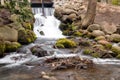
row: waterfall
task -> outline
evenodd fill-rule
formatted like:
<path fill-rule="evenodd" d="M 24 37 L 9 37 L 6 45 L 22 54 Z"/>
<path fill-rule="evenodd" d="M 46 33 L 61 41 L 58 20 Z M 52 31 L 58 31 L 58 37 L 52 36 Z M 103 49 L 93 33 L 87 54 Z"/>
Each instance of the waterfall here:
<path fill-rule="evenodd" d="M 53 14 L 54 14 L 54 9 L 52 8 L 44 8 L 44 15 L 46 16 L 43 16 L 42 12 L 42 8 L 32 8 L 32 10 L 34 14 L 35 20 L 34 27 L 34 31 L 37 37 L 52 38 L 61 38 L 65 37 L 63 36 L 61 31 L 59 29 L 60 21 L 55 18 Z"/>

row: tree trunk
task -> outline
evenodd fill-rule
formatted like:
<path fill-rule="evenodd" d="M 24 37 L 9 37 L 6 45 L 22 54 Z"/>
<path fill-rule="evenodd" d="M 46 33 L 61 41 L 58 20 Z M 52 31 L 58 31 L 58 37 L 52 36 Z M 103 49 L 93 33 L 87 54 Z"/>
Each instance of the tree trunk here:
<path fill-rule="evenodd" d="M 87 11 L 86 15 L 85 16 L 82 20 L 81 23 L 81 27 L 84 29 L 86 29 L 89 25 L 94 23 L 94 21 L 96 13 L 97 0 L 89 0 Z"/>

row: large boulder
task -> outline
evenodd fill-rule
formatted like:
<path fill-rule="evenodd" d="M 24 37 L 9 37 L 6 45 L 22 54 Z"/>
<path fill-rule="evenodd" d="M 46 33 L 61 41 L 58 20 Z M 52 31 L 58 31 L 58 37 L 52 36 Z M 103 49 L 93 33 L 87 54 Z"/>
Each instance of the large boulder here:
<path fill-rule="evenodd" d="M 115 24 L 112 23 L 110 24 L 106 22 L 104 22 L 102 28 L 103 26 L 103 31 L 108 34 L 112 34 L 117 31 L 117 26 L 116 28 Z"/>
<path fill-rule="evenodd" d="M 14 29 L 7 26 L 1 26 L 0 29 L 0 39 L 2 39 L 8 41 L 16 42 L 18 39 L 18 31 Z"/>

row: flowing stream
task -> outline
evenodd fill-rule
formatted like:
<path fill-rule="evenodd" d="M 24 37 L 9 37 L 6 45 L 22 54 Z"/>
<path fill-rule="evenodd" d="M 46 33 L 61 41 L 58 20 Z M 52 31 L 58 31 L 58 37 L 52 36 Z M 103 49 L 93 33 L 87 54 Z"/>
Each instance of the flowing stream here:
<path fill-rule="evenodd" d="M 38 63 L 36 62 L 40 63 L 43 59 L 44 60 L 48 58 L 55 57 L 70 57 L 77 56 L 84 57 L 88 58 L 92 60 L 97 64 L 118 64 L 118 65 L 120 64 L 120 60 L 116 59 L 105 59 L 95 58 L 88 56 L 82 55 L 82 51 L 77 54 L 73 54 L 68 51 L 67 51 L 56 49 L 53 48 L 53 44 L 55 43 L 56 39 L 63 38 L 66 36 L 63 36 L 61 30 L 60 32 L 59 27 L 60 21 L 58 20 L 53 16 L 54 10 L 53 8 L 45 8 L 45 16 L 43 16 L 42 11 L 42 9 L 40 8 L 33 8 L 32 10 L 34 14 L 35 18 L 34 31 L 38 38 L 35 42 L 28 45 L 23 46 L 20 50 L 19 52 L 15 52 L 11 53 L 3 58 L 1 59 L 0 60 L 0 66 L 5 67 L 12 67 L 16 66 L 25 65 L 27 63 Z M 32 55 L 32 51 L 31 53 L 30 48 L 36 45 L 39 45 L 40 46 L 48 52 L 53 52 L 53 54 L 49 56 L 39 58 L 36 56 Z M 44 35 L 41 35 L 40 31 L 42 31 Z"/>

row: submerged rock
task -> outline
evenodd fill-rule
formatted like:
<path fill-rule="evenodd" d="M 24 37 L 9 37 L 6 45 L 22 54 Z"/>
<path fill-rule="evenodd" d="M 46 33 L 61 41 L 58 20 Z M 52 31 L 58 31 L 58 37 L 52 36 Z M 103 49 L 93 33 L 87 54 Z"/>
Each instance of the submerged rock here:
<path fill-rule="evenodd" d="M 39 57 L 49 56 L 49 55 L 46 49 L 45 51 L 41 46 L 34 46 L 30 49 L 33 54 L 34 55 L 35 55 Z"/>

